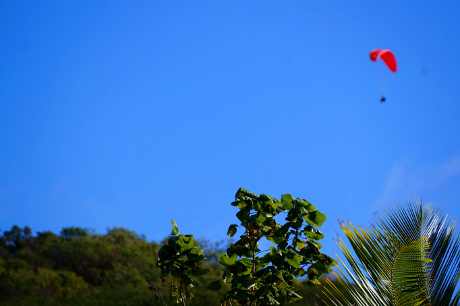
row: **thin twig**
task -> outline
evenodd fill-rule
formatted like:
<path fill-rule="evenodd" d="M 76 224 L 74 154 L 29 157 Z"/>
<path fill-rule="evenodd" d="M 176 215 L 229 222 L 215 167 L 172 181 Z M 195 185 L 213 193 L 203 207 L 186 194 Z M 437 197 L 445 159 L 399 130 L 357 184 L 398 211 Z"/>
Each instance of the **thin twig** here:
<path fill-rule="evenodd" d="M 182 294 L 182 288 L 183 278 L 181 274 L 180 276 L 180 286 L 179 293 L 181 301 L 184 306 L 186 306 L 185 302 L 185 298 Z"/>
<path fill-rule="evenodd" d="M 161 299 L 161 300 L 165 306 L 167 306 L 167 305 L 163 299 L 163 298 L 158 288 L 152 284 L 150 282 L 146 276 L 145 279 L 149 286 L 149 289 L 152 291 L 154 291 L 157 298 Z"/>

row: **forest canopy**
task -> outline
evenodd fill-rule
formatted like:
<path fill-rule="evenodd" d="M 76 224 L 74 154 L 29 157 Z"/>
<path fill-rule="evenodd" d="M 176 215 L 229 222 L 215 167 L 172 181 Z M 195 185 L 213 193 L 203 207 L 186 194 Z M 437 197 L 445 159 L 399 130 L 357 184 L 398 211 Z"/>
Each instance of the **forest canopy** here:
<path fill-rule="evenodd" d="M 108 228 L 106 234 L 96 234 L 93 230 L 77 227 L 63 228 L 59 235 L 49 231 L 32 234 L 32 230 L 28 227 L 13 226 L 9 231 L 4 231 L 0 239 L 0 304 L 5 305 L 153 305 L 164 305 L 161 300 L 156 300 L 155 295 L 149 288 L 148 279 L 151 285 L 158 289 L 168 305 L 177 304 L 169 298 L 169 287 L 160 281 L 160 270 L 156 266 L 157 254 L 162 243 L 148 242 L 144 236 L 123 228 Z M 222 275 L 223 267 L 217 263 L 217 255 L 225 251 L 229 242 L 212 243 L 203 238 L 196 241 L 203 250 L 206 257 L 203 266 L 211 272 L 197 278 L 193 299 L 186 303 L 190 305 L 216 305 L 227 289 L 224 285 L 220 291 L 212 291 L 206 288 L 214 279 L 218 279 Z M 301 284 L 295 290 L 305 298 L 298 302 L 303 305 L 322 305 L 320 288 Z"/>

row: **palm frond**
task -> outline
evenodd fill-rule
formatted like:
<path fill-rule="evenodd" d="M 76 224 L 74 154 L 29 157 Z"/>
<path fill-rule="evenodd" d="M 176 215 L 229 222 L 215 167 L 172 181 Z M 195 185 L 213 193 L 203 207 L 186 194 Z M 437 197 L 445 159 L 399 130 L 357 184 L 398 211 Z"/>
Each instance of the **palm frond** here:
<path fill-rule="evenodd" d="M 347 301 L 343 293 L 329 281 L 329 287 L 323 292 L 331 301 L 335 305 L 420 305 L 428 299 L 427 293 L 429 281 L 427 277 L 429 245 L 425 237 L 405 243 L 401 243 L 397 236 L 390 232 L 383 232 L 374 228 L 368 229 L 341 222 L 341 228 L 352 247 L 359 261 L 359 265 L 340 237 L 337 242 L 351 268 L 347 267 L 339 256 L 339 260 L 343 266 L 346 273 L 339 268 L 334 270 L 334 274 L 340 286 L 344 288 L 354 301 Z M 340 298 L 334 298 L 334 293 Z"/>
<path fill-rule="evenodd" d="M 435 305 L 443 306 L 458 305 L 460 298 L 460 289 L 456 289 L 460 278 L 460 241 L 458 233 L 455 229 L 456 222 L 453 218 L 431 204 L 422 204 L 422 200 L 388 206 L 376 221 L 376 226 L 372 226 L 368 229 L 346 224 L 340 220 L 342 230 L 358 259 L 353 257 L 343 240 L 339 237 L 337 243 L 344 256 L 350 268 L 339 258 L 344 270 L 337 268 L 334 273 L 340 286 L 351 297 L 352 301 L 343 300 L 345 296 L 331 281 L 325 289 L 325 294 L 334 305 Z M 340 297 L 333 298 L 333 292 Z"/>
<path fill-rule="evenodd" d="M 442 209 L 434 206 L 430 203 L 423 204 L 421 200 L 392 205 L 386 208 L 384 212 L 377 220 L 377 226 L 384 230 L 393 232 L 401 241 L 413 241 L 422 237 L 427 237 L 431 247 L 429 257 L 433 261 L 430 265 L 430 281 L 431 285 L 429 289 L 430 301 L 432 305 L 458 305 L 455 301 L 455 297 L 460 295 L 460 291 L 455 292 L 460 276 L 460 241 L 458 233 L 455 230 L 456 222 L 452 217 L 444 213 Z"/>

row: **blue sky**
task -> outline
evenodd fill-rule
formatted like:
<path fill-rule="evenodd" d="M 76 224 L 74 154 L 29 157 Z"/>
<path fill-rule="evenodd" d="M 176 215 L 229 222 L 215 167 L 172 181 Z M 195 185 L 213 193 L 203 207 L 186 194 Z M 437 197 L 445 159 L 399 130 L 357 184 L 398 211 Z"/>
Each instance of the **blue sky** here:
<path fill-rule="evenodd" d="M 59 231 L 64 227 L 75 226 L 91 228 L 102 234 L 107 227 L 125 227 L 156 241 L 168 235 L 171 229 L 170 218 L 175 218 L 181 232 L 216 240 L 225 239 L 228 225 L 236 222 L 236 208 L 229 205 L 239 187 L 278 197 L 285 192 L 308 200 L 329 217 L 321 229 L 326 233 L 323 245 L 333 246 L 332 238 L 338 229 L 337 218 L 347 218 L 358 224 L 367 225 L 382 206 L 416 196 L 441 206 L 448 212 L 460 217 L 460 108 L 459 103 L 460 65 L 457 55 L 460 48 L 460 1 L 398 1 L 169 1 L 1 1 L 0 7 L 0 228 L 7 231 L 12 225 L 29 226 L 35 231 Z M 377 48 L 391 48 L 398 61 L 398 73 L 391 73 L 381 61 L 370 62 L 369 51 Z M 381 94 L 386 94 L 387 102 L 379 103 Z"/>

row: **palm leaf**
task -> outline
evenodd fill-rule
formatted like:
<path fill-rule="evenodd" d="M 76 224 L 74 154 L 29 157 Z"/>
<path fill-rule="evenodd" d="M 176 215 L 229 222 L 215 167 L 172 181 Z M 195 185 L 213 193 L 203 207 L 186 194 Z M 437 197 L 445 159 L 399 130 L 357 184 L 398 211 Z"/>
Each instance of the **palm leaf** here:
<path fill-rule="evenodd" d="M 339 257 L 340 261 L 344 267 L 346 274 L 340 269 L 334 271 L 334 275 L 339 283 L 352 298 L 352 301 L 347 301 L 344 295 L 332 282 L 328 281 L 329 286 L 324 293 L 335 305 L 420 305 L 427 300 L 428 279 L 426 278 L 429 259 L 427 258 L 429 245 L 425 237 L 405 244 L 401 243 L 397 237 L 390 232 L 381 232 L 374 228 L 366 229 L 342 222 L 341 224 L 342 230 L 353 248 L 359 260 L 359 265 L 343 241 L 339 236 L 338 245 L 352 268 L 348 268 Z M 339 297 L 334 298 L 333 292 Z"/>
<path fill-rule="evenodd" d="M 403 204 L 397 204 L 387 207 L 382 215 L 377 220 L 377 225 L 384 230 L 391 231 L 402 240 L 413 240 L 423 237 L 427 237 L 431 247 L 429 257 L 433 261 L 430 265 L 430 274 L 429 276 L 431 285 L 429 289 L 430 301 L 431 305 L 457 305 L 460 291 L 455 292 L 460 276 L 460 244 L 459 236 L 455 229 L 456 222 L 452 217 L 444 213 L 441 208 L 435 207 L 430 203 L 422 204 L 421 200 L 419 201 L 407 202 Z"/>
<path fill-rule="evenodd" d="M 460 276 L 460 254 L 459 235 L 454 231 L 455 223 L 451 217 L 444 215 L 441 209 L 435 208 L 430 204 L 422 205 L 421 201 L 389 206 L 376 221 L 377 226 L 372 226 L 368 229 L 345 224 L 341 221 L 341 227 L 357 258 L 355 259 L 342 239 L 339 237 L 337 243 L 350 267 L 349 269 L 339 257 L 343 270 L 339 268 L 333 270 L 339 284 L 352 300 L 345 300 L 345 295 L 330 281 L 324 292 L 334 305 L 459 305 L 460 291 L 456 289 Z"/>

